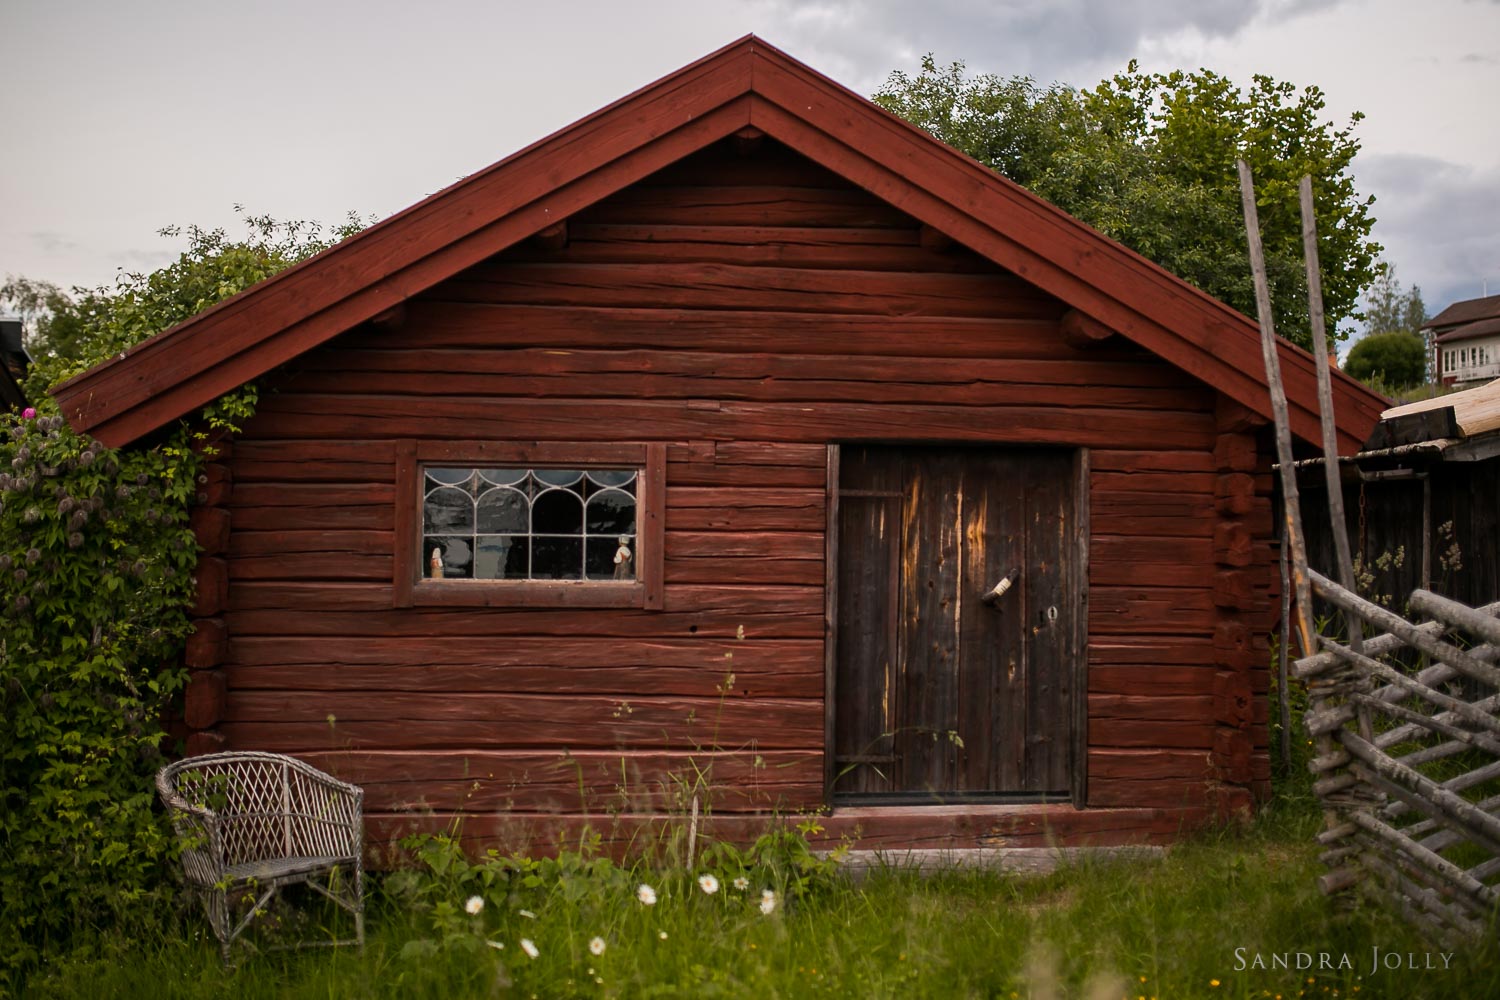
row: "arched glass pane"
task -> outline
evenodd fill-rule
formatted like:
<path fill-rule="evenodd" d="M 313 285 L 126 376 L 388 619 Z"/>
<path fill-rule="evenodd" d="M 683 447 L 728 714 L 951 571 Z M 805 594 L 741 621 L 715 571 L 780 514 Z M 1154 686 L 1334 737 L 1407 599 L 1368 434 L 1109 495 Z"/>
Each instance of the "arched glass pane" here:
<path fill-rule="evenodd" d="M 537 496 L 533 503 L 532 514 L 532 532 L 538 534 L 576 535 L 581 533 L 583 517 L 582 502 L 576 494 L 566 490 L 556 489 L 546 491 Z"/>
<path fill-rule="evenodd" d="M 636 580 L 635 565 L 635 539 L 627 535 L 624 544 L 616 537 L 589 537 L 586 543 L 586 574 L 588 580 L 615 580 L 632 581 Z"/>
<path fill-rule="evenodd" d="M 464 490 L 453 487 L 440 487 L 429 492 L 424 504 L 424 534 L 472 531 L 474 522 L 474 501 Z"/>
<path fill-rule="evenodd" d="M 582 471 L 577 470 L 533 469 L 533 476 L 541 483 L 547 486 L 571 486 L 579 482 L 583 477 Z"/>
<path fill-rule="evenodd" d="M 521 483 L 528 474 L 529 470 L 523 469 L 479 469 L 479 474 L 486 483 L 501 486 L 513 486 Z"/>
<path fill-rule="evenodd" d="M 577 580 L 582 578 L 583 568 L 583 544 L 580 538 L 533 537 L 532 545 L 531 579 L 562 579 Z"/>
<path fill-rule="evenodd" d="M 529 504 L 524 494 L 513 488 L 496 488 L 482 494 L 478 501 L 477 531 L 481 533 L 525 533 L 528 529 Z"/>
<path fill-rule="evenodd" d="M 426 475 L 433 483 L 445 485 L 456 485 L 467 483 L 472 477 L 473 470 L 466 468 L 427 468 Z"/>
<path fill-rule="evenodd" d="M 607 534 L 613 536 L 635 533 L 636 527 L 636 505 L 635 498 L 620 490 L 607 488 L 590 498 L 587 505 L 586 530 L 590 536 Z"/>
<path fill-rule="evenodd" d="M 637 474 L 634 470 L 613 470 L 597 469 L 587 471 L 587 478 L 600 487 L 622 487 L 634 480 Z"/>

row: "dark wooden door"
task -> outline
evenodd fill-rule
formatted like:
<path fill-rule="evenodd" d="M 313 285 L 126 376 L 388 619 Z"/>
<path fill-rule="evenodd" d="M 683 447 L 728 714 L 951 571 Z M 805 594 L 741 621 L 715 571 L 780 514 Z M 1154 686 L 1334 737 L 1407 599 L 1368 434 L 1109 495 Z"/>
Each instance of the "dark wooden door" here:
<path fill-rule="evenodd" d="M 1061 798 L 1069 794 L 1080 611 L 1075 516 L 1075 452 L 1056 450 L 844 446 L 840 455 L 836 662 L 834 685 L 834 795 L 841 800 Z M 1020 577 L 993 605 L 982 598 L 1015 568 Z"/>

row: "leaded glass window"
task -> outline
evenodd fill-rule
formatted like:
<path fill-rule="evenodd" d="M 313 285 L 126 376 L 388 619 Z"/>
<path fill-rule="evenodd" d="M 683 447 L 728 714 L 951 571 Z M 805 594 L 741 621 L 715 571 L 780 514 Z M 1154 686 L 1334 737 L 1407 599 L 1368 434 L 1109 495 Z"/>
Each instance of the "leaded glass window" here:
<path fill-rule="evenodd" d="M 638 470 L 626 468 L 489 468 L 430 466 L 423 471 L 423 525 L 420 574 L 428 579 L 636 581 Z"/>

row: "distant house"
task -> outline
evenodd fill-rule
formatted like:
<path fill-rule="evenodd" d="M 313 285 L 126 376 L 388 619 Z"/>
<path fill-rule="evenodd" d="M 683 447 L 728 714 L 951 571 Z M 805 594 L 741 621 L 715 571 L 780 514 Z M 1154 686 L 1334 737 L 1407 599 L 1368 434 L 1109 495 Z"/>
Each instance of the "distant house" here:
<path fill-rule="evenodd" d="M 202 546 L 185 712 L 189 747 L 291 751 L 364 785 L 369 843 L 456 822 L 476 848 L 528 829 L 541 838 L 589 824 L 624 843 L 701 789 L 715 834 L 753 838 L 771 811 L 827 810 L 826 831 L 870 847 L 1026 847 L 1172 840 L 1191 825 L 1247 808 L 1269 792 L 1267 634 L 1277 617 L 1270 414 L 1258 329 L 1249 319 L 754 37 L 743 39 L 53 390 L 69 421 L 113 446 L 127 446 L 252 379 L 261 387 L 259 410 L 205 474 L 193 522 Z M 1306 443 L 1319 439 L 1315 357 L 1281 342 L 1293 432 Z M 1334 371 L 1340 449 L 1358 450 L 1387 401 Z"/>
<path fill-rule="evenodd" d="M 1474 383 L 1500 377 L 1500 294 L 1452 304 L 1422 326 L 1424 331 L 1429 331 L 1434 345 L 1436 378 L 1444 385 Z"/>

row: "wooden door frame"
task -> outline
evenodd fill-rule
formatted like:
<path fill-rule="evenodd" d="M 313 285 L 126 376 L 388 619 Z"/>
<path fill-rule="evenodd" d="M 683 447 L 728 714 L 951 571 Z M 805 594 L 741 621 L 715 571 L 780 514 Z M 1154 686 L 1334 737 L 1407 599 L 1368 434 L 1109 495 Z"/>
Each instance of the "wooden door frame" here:
<path fill-rule="evenodd" d="M 1090 455 L 1087 447 L 1072 448 L 1073 512 L 1071 547 L 1077 578 L 1071 592 L 1075 602 L 1071 616 L 1070 642 L 1074 653 L 1068 674 L 1071 685 L 1071 731 L 1069 745 L 1070 798 L 1073 807 L 1083 809 L 1087 799 L 1088 658 L 1089 560 L 1091 533 L 1089 518 Z M 837 670 L 839 550 L 840 538 L 840 443 L 827 444 L 825 504 L 825 610 L 824 614 L 825 668 L 824 804 L 830 810 L 834 809 L 835 757 L 835 690 Z M 901 446 L 942 448 L 945 442 L 901 442 Z M 1021 447 L 999 442 L 989 443 L 997 447 Z"/>

